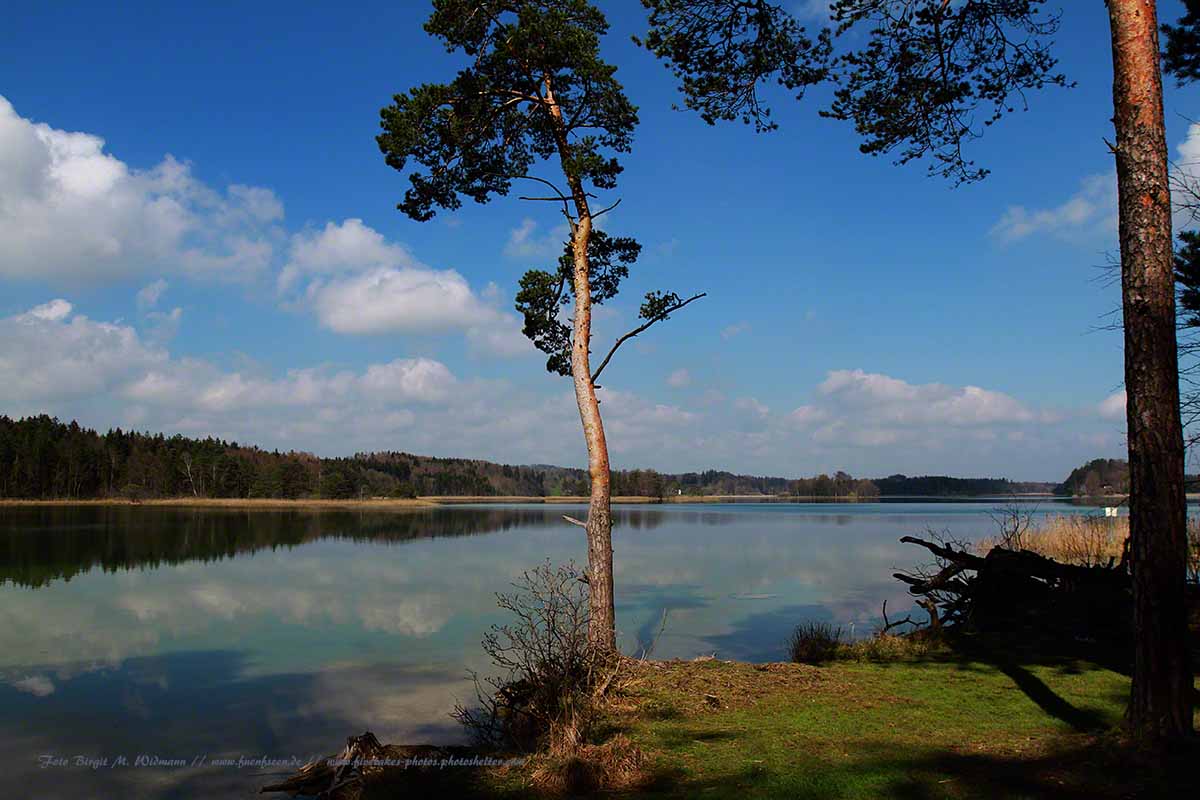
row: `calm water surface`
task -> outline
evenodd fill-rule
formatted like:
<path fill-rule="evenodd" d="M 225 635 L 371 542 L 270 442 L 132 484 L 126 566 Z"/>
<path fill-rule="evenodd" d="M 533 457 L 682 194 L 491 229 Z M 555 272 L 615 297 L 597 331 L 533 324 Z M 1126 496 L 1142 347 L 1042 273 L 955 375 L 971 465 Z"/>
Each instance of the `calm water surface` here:
<path fill-rule="evenodd" d="M 571 507 L 469 506 L 399 513 L 285 512 L 83 507 L 0 508 L 0 785 L 3 796 L 52 798 L 251 796 L 278 767 L 216 767 L 210 761 L 224 757 L 306 758 L 336 750 L 348 735 L 371 729 L 385 741 L 450 743 L 461 737 L 449 714 L 457 699 L 471 699 L 466 669 L 488 670 L 477 644 L 488 625 L 500 621 L 493 594 L 536 563 L 587 559 L 581 530 L 560 519 Z M 783 659 L 783 640 L 797 622 L 823 619 L 862 633 L 871 630 L 884 600 L 901 616 L 912 603 L 890 572 L 921 560 L 923 552 L 896 539 L 933 528 L 969 538 L 992 533 L 994 502 L 975 503 L 791 504 L 618 507 L 613 511 L 617 612 L 621 649 L 636 655 L 658 636 L 654 657 L 716 656 L 761 661 Z M 188 766 L 111 766 L 118 757 L 184 760 Z M 1035 506 L 1034 513 L 1098 513 L 1049 501 Z M 75 765 L 74 757 L 108 758 L 110 766 L 97 769 Z M 68 758 L 70 766 L 41 766 L 40 756 Z"/>

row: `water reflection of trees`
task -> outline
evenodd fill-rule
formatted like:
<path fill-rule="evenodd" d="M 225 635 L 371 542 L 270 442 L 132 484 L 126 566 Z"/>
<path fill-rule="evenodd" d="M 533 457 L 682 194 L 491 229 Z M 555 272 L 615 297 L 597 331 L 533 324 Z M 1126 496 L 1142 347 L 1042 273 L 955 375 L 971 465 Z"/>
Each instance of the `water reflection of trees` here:
<path fill-rule="evenodd" d="M 517 529 L 566 525 L 561 510 L 553 507 L 446 508 L 397 512 L 338 510 L 304 511 L 105 506 L 48 506 L 6 509 L 0 520 L 0 585 L 8 583 L 35 588 L 100 568 L 108 572 L 226 559 L 267 549 L 292 548 L 325 538 L 398 545 L 418 539 L 480 535 Z M 634 530 L 651 530 L 661 526 L 671 512 L 658 509 L 615 509 L 614 526 Z M 703 513 L 695 520 L 703 525 L 728 524 L 727 514 Z"/>
<path fill-rule="evenodd" d="M 322 539 L 336 539 L 397 545 L 419 539 L 478 535 L 513 529 L 564 524 L 559 513 L 541 509 L 437 509 L 399 513 L 328 511 L 320 512 L 107 507 L 41 507 L 8 511 L 0 521 L 0 582 L 38 588 L 58 579 L 65 580 L 98 568 L 110 572 L 199 561 L 210 562 L 268 549 L 291 548 Z M 637 524 L 647 528 L 659 523 L 642 519 Z"/>

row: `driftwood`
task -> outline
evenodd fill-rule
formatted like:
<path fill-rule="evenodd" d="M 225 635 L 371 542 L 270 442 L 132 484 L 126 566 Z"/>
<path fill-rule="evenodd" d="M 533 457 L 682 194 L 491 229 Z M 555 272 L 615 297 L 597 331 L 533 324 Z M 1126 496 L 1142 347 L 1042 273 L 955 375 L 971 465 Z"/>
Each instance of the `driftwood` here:
<path fill-rule="evenodd" d="M 893 574 L 909 586 L 910 593 L 920 598 L 917 603 L 930 614 L 930 629 L 957 625 L 979 631 L 1007 631 L 1028 629 L 1101 639 L 1123 638 L 1129 634 L 1132 621 L 1132 582 L 1125 563 L 1096 566 L 1080 566 L 1058 562 L 1028 550 L 1016 550 L 998 546 L 982 556 L 950 543 L 906 536 L 899 541 L 924 547 L 936 558 L 934 568 Z"/>
<path fill-rule="evenodd" d="M 448 755 L 456 755 L 458 748 L 442 748 L 430 745 L 398 746 L 381 744 L 374 734 L 368 731 L 361 735 L 348 737 L 346 746 L 338 755 L 309 762 L 288 778 L 279 783 L 262 787 L 260 793 L 287 793 L 294 797 L 314 798 L 318 800 L 357 800 L 362 796 L 365 782 L 383 773 L 391 765 L 413 777 L 425 771 L 425 767 L 411 767 L 407 764 L 434 762 Z"/>

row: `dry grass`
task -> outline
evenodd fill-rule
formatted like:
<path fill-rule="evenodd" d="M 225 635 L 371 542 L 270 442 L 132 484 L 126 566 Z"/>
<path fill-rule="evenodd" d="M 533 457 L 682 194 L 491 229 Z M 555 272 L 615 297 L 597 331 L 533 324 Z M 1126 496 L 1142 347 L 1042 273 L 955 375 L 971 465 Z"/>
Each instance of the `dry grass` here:
<path fill-rule="evenodd" d="M 977 552 L 984 554 L 997 546 L 1029 550 L 1060 562 L 1087 566 L 1106 565 L 1112 560 L 1119 561 L 1130 529 L 1128 517 L 1108 518 L 1103 517 L 1065 514 L 1049 516 L 1036 525 L 1008 527 L 1009 536 L 986 537 L 975 544 Z M 1188 579 L 1192 582 L 1200 582 L 1200 519 L 1189 517 L 1187 525 L 1188 552 Z"/>
<path fill-rule="evenodd" d="M 1124 543 L 1129 533 L 1129 517 L 1108 518 L 1104 517 L 1065 514 L 1048 516 L 1038 524 L 1019 531 L 1006 541 L 1004 537 L 988 537 L 976 543 L 977 551 L 984 555 L 995 546 L 1029 550 L 1060 562 L 1088 566 L 1107 564 L 1111 559 L 1120 560 Z"/>
<path fill-rule="evenodd" d="M 622 792 L 644 788 L 652 778 L 647 769 L 647 760 L 643 752 L 626 735 L 618 734 L 600 744 L 584 744 L 565 754 L 540 756 L 533 759 L 530 777 L 532 784 L 545 795 L 576 797 L 601 790 Z"/>

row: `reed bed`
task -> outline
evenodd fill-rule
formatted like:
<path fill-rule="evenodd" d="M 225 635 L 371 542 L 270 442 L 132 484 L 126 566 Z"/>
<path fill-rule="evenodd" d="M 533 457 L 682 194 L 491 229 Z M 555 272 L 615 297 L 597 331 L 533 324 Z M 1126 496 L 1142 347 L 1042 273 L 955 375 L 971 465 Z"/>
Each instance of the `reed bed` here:
<path fill-rule="evenodd" d="M 1018 525 L 1006 525 L 1000 535 L 984 538 L 976 543 L 977 552 L 985 554 L 996 546 L 1019 550 L 1029 550 L 1060 562 L 1086 566 L 1106 565 L 1113 561 L 1120 561 L 1130 528 L 1128 517 L 1105 517 L 1090 515 L 1061 514 L 1048 516 L 1036 524 Z M 1188 579 L 1192 582 L 1200 581 L 1200 519 L 1188 518 Z"/>

